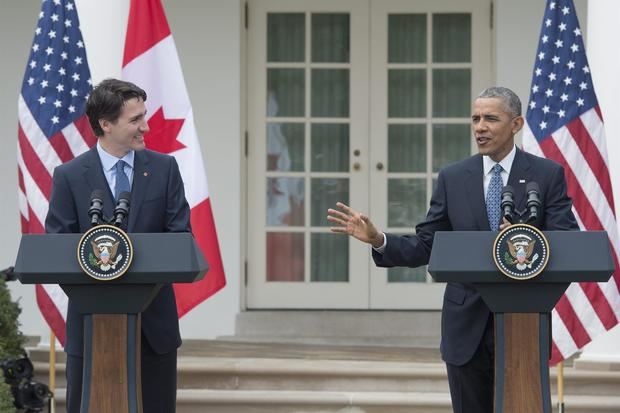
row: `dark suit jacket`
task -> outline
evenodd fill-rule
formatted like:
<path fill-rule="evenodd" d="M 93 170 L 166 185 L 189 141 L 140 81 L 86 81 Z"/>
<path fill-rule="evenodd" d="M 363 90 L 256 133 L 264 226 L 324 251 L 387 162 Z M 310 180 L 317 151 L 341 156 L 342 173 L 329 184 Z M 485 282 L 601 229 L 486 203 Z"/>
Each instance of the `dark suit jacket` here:
<path fill-rule="evenodd" d="M 129 233 L 166 232 L 190 232 L 190 209 L 185 197 L 182 179 L 174 157 L 147 150 L 135 151 L 134 171 L 127 228 Z M 91 227 L 88 211 L 90 204 L 90 196 L 93 190 L 103 190 L 105 194 L 104 205 L 104 215 L 107 219 L 112 216 L 115 202 L 104 174 L 96 147 L 54 169 L 52 192 L 45 224 L 46 233 L 83 233 Z M 175 350 L 181 344 L 175 298 L 172 285 L 164 285 L 148 307 L 142 314 L 142 333 L 156 353 L 162 354 Z M 82 316 L 77 313 L 69 300 L 66 325 L 67 329 L 65 350 L 68 354 L 80 356 L 83 351 L 83 327 Z"/>
<path fill-rule="evenodd" d="M 373 250 L 373 257 L 377 266 L 384 267 L 399 266 L 418 267 L 429 262 L 435 231 L 470 231 L 475 230 L 490 231 L 484 198 L 483 175 L 483 161 L 481 155 L 476 155 L 451 165 L 440 171 L 436 188 L 431 199 L 430 208 L 424 221 L 417 225 L 415 235 L 401 236 L 386 234 L 387 240 L 386 249 L 382 255 Z M 514 188 L 515 208 L 522 211 L 526 205 L 526 183 L 532 181 L 539 183 L 542 204 L 536 226 L 544 230 L 570 230 L 579 229 L 571 209 L 573 204 L 567 194 L 563 168 L 555 162 L 517 150 L 507 183 Z M 463 365 L 473 357 L 483 335 L 490 311 L 471 284 L 448 283 L 444 295 L 442 314 L 442 325 L 441 354 L 445 362 L 456 365 Z"/>

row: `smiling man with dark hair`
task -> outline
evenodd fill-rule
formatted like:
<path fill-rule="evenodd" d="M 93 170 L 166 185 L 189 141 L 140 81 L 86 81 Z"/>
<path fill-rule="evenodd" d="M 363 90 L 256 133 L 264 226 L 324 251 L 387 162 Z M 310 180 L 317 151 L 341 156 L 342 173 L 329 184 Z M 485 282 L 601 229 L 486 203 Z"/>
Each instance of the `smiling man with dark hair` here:
<path fill-rule="evenodd" d="M 86 152 L 54 170 L 52 192 L 45 227 L 47 233 L 83 233 L 92 226 L 88 214 L 90 193 L 100 189 L 104 194 L 104 215 L 109 218 L 120 193 L 129 191 L 131 208 L 127 224 L 127 232 L 190 232 L 190 208 L 185 198 L 183 184 L 175 158 L 145 149 L 144 136 L 149 130 L 145 108 L 146 93 L 135 84 L 108 78 L 95 87 L 88 99 L 86 109 L 92 129 L 98 137 L 98 143 Z M 141 316 L 142 335 L 141 364 L 142 399 L 145 412 L 171 413 L 175 411 L 177 349 L 181 344 L 175 298 L 172 285 L 164 285 Z M 67 409 L 69 413 L 79 412 L 82 389 L 83 320 L 69 301 L 65 350 L 67 354 Z"/>

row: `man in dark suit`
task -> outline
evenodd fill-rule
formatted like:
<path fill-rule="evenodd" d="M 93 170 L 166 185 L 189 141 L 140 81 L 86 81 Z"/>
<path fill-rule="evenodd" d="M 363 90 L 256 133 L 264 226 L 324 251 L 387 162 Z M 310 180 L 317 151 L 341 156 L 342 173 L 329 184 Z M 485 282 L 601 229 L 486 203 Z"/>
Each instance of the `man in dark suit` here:
<path fill-rule="evenodd" d="M 542 207 L 535 225 L 544 230 L 571 230 L 579 228 L 571 211 L 572 203 L 567 194 L 563 168 L 555 162 L 526 153 L 515 147 L 514 136 L 522 128 L 524 121 L 521 115 L 521 103 L 515 93 L 503 87 L 492 87 L 484 91 L 474 100 L 472 119 L 473 134 L 479 150 L 478 154 L 442 169 L 439 174 L 426 219 L 417 225 L 415 235 L 401 236 L 383 233 L 377 230 L 368 217 L 341 203 L 336 204 L 340 210 L 328 209 L 328 220 L 336 224 L 331 231 L 348 234 L 373 246 L 373 258 L 377 266 L 386 267 L 400 266 L 417 267 L 429 262 L 435 231 L 484 231 L 504 229 L 509 223 L 504 220 L 501 224 L 498 198 L 502 187 L 508 184 L 513 187 L 516 210 L 524 209 L 526 202 L 525 184 L 531 181 L 539 183 Z M 440 348 L 443 359 L 446 363 L 454 413 L 491 413 L 493 409 L 494 347 L 493 319 L 489 309 L 471 284 L 448 283 L 445 290 L 442 313 L 442 336 Z"/>
<path fill-rule="evenodd" d="M 131 207 L 127 222 L 127 232 L 190 232 L 190 209 L 185 198 L 183 184 L 175 158 L 145 149 L 144 136 L 149 130 L 146 118 L 146 93 L 135 84 L 108 78 L 94 88 L 87 101 L 86 110 L 91 126 L 98 139 L 96 146 L 67 163 L 55 168 L 52 191 L 45 227 L 47 233 L 83 233 L 91 227 L 88 212 L 91 194 L 95 189 L 104 191 L 104 216 L 111 217 L 119 194 L 129 190 Z M 181 343 L 174 293 L 171 285 L 164 285 L 141 316 L 142 336 L 141 356 L 143 401 L 144 412 L 175 412 L 177 349 Z M 67 354 L 67 409 L 69 413 L 79 412 L 82 388 L 83 321 L 69 300 L 66 325 L 67 329 L 65 350 Z"/>

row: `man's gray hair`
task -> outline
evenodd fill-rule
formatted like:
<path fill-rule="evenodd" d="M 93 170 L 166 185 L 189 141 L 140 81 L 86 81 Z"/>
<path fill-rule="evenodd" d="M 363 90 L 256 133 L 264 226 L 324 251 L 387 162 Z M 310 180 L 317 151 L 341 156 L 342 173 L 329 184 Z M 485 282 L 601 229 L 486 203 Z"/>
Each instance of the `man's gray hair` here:
<path fill-rule="evenodd" d="M 498 98 L 502 100 L 507 111 L 514 116 L 521 116 L 521 102 L 518 96 L 511 90 L 507 88 L 503 87 L 495 86 L 497 87 L 490 87 L 484 90 L 479 94 L 477 98 Z"/>

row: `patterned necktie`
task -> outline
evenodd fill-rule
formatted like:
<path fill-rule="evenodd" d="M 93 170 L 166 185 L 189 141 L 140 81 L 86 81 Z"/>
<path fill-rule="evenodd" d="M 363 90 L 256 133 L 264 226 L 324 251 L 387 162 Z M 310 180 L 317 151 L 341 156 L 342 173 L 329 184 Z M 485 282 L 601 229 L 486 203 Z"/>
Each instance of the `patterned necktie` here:
<path fill-rule="evenodd" d="M 116 175 L 115 192 L 114 190 L 115 199 L 118 200 L 119 195 L 123 192 L 130 192 L 131 188 L 130 187 L 129 181 L 124 169 L 126 162 L 120 159 L 115 166 Z"/>
<path fill-rule="evenodd" d="M 501 200 L 501 193 L 503 185 L 501 175 L 502 167 L 500 164 L 496 164 L 492 169 L 492 175 L 487 192 L 486 203 L 487 213 L 490 227 L 493 232 L 499 230 L 501 214 L 500 206 Z"/>

